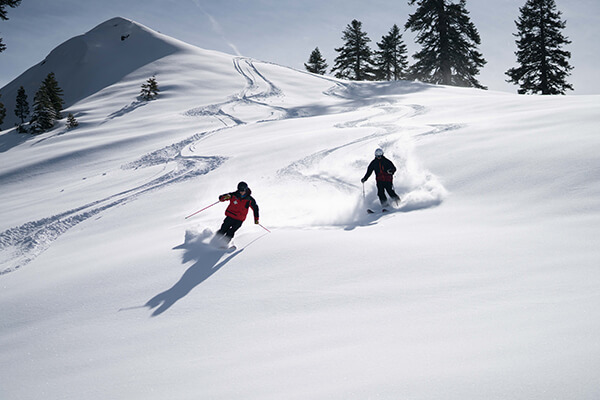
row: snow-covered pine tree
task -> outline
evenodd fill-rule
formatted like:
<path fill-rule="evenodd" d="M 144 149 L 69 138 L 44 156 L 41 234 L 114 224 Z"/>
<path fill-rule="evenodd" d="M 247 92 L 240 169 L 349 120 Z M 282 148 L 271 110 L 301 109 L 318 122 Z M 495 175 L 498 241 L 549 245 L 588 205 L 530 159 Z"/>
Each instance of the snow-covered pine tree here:
<path fill-rule="evenodd" d="M 156 80 L 155 75 L 146 81 L 141 87 L 140 97 L 145 100 L 148 101 L 155 99 L 158 95 L 159 91 L 158 84 Z"/>
<path fill-rule="evenodd" d="M 326 73 L 328 66 L 325 59 L 323 58 L 321 52 L 317 46 L 310 55 L 308 62 L 304 64 L 306 70 L 312 73 L 318 74 L 322 75 Z"/>
<path fill-rule="evenodd" d="M 44 85 L 43 84 L 34 96 L 32 116 L 30 125 L 31 129 L 31 133 L 42 133 L 52 128 L 57 118 L 57 114 L 55 109 Z"/>
<path fill-rule="evenodd" d="M 14 8 L 18 6 L 20 4 L 21 0 L 0 0 L 0 20 L 8 20 L 6 9 L 7 6 Z M 0 52 L 4 51 L 6 49 L 6 45 L 2 42 L 2 38 L 0 36 Z"/>
<path fill-rule="evenodd" d="M 516 43 L 518 49 L 515 53 L 519 66 L 510 69 L 505 73 L 511 78 L 506 81 L 519 85 L 518 94 L 534 94 L 539 93 L 546 95 L 565 94 L 565 90 L 573 90 L 573 86 L 565 81 L 573 68 L 568 61 L 571 56 L 570 52 L 563 49 L 563 45 L 572 43 L 560 31 L 566 27 L 566 22 L 561 19 L 561 12 L 556 9 L 555 0 L 527 0 L 526 4 L 521 8 L 519 20 L 515 21 L 518 30 Z"/>
<path fill-rule="evenodd" d="M 55 111 L 55 119 L 57 120 L 62 118 L 61 112 L 63 109 L 64 100 L 62 99 L 63 91 L 59 86 L 54 73 L 50 72 L 47 76 L 42 83 L 42 87 L 46 92 L 49 99 Z"/>
<path fill-rule="evenodd" d="M 395 24 L 386 36 L 383 36 L 381 42 L 376 43 L 380 50 L 375 51 L 375 61 L 377 78 L 381 80 L 385 80 L 389 81 L 401 79 L 405 77 L 405 72 L 408 66 L 407 55 L 407 48 L 403 40 L 398 26 Z"/>
<path fill-rule="evenodd" d="M 422 45 L 422 49 L 412 56 L 418 61 L 410 67 L 409 78 L 429 83 L 480 88 L 486 89 L 475 78 L 481 68 L 486 62 L 477 47 L 482 42 L 475 26 L 470 20 L 465 0 L 454 3 L 450 0 L 409 0 L 409 5 L 417 4 L 417 10 L 409 16 L 405 28 L 417 33 L 416 42 Z"/>
<path fill-rule="evenodd" d="M 338 78 L 354 80 L 374 80 L 374 74 L 372 56 L 372 52 L 367 43 L 371 41 L 366 33 L 362 31 L 362 23 L 355 19 L 346 28 L 343 32 L 342 38 L 345 42 L 343 46 L 334 50 L 339 53 L 335 60 L 335 64 L 331 72 L 336 72 L 335 75 Z"/>
<path fill-rule="evenodd" d="M 16 106 L 14 112 L 17 117 L 20 118 L 21 122 L 17 129 L 20 132 L 25 132 L 24 124 L 25 120 L 29 114 L 29 104 L 27 101 L 27 96 L 24 87 L 20 86 L 17 93 L 16 102 Z"/>
<path fill-rule="evenodd" d="M 72 129 L 78 126 L 79 124 L 78 122 L 72 113 L 69 113 L 67 117 L 67 121 L 66 126 L 68 129 Z"/>

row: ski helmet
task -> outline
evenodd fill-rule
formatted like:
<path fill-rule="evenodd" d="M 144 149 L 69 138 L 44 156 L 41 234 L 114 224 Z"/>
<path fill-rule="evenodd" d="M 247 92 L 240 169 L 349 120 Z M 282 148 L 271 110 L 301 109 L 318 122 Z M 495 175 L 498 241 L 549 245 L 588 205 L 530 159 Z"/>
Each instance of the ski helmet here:
<path fill-rule="evenodd" d="M 375 156 L 378 157 L 383 156 L 383 150 L 381 148 L 377 148 L 375 151 Z"/>
<path fill-rule="evenodd" d="M 242 181 L 238 183 L 237 188 L 240 191 L 247 191 L 248 189 L 248 184 Z"/>

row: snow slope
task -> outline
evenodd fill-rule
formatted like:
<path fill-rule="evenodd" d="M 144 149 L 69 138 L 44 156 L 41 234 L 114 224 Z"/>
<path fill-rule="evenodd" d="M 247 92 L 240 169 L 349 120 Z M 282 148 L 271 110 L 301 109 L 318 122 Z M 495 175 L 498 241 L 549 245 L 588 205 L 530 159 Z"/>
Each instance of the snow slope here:
<path fill-rule="evenodd" d="M 119 17 L 61 45 L 47 57 L 81 126 L 71 131 L 62 126 L 35 138 L 10 131 L 0 134 L 0 367 L 0 398 L 13 399 L 399 399 L 597 399 L 600 395 L 599 290 L 600 184 L 600 96 L 536 97 L 402 82 L 388 83 L 345 82 L 254 60 L 194 48 Z M 240 179 L 248 182 L 260 207 L 261 222 L 271 233 L 247 220 L 234 239 L 238 250 L 227 254 L 207 244 L 222 220 L 225 204 L 218 204 L 188 220 L 183 217 L 215 202 L 219 194 L 233 190 Z M 365 207 L 377 207 L 373 178 L 363 187 L 359 181 L 378 146 L 398 166 L 394 185 L 403 200 L 398 208 L 387 214 L 366 215 Z M 156 101 L 142 102 L 136 98 L 141 83 L 155 74 L 162 93 Z M 34 70 L 36 80 L 48 73 L 38 64 L 6 87 L 19 87 Z M 91 61 L 83 64 L 80 42 L 87 42 Z"/>

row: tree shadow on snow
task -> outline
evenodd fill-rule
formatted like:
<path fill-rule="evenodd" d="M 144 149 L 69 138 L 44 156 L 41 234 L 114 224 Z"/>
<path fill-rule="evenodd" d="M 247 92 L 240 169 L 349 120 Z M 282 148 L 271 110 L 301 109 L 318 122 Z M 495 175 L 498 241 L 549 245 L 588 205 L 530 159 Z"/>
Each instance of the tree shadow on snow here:
<path fill-rule="evenodd" d="M 114 112 L 107 117 L 107 121 L 110 120 L 120 117 L 132 112 L 137 109 L 148 104 L 148 101 L 145 101 L 138 98 L 139 99 L 137 99 L 131 103 L 123 107 L 119 110 Z"/>
<path fill-rule="evenodd" d="M 238 250 L 222 259 L 228 250 L 216 248 L 214 243 L 206 243 L 201 240 L 206 237 L 194 237 L 190 238 L 190 234 L 186 234 L 186 241 L 173 249 L 185 249 L 182 262 L 186 263 L 190 261 L 196 261 L 193 265 L 187 269 L 181 278 L 169 289 L 155 296 L 144 305 L 151 309 L 155 309 L 152 314 L 153 318 L 165 312 L 179 300 L 186 296 L 196 287 L 208 279 L 235 257 L 241 253 L 244 249 Z"/>
<path fill-rule="evenodd" d="M 3 153 L 27 141 L 35 138 L 35 136 L 31 134 L 27 133 L 18 133 L 16 129 L 12 129 L 5 132 L 0 132 L 0 153 Z"/>

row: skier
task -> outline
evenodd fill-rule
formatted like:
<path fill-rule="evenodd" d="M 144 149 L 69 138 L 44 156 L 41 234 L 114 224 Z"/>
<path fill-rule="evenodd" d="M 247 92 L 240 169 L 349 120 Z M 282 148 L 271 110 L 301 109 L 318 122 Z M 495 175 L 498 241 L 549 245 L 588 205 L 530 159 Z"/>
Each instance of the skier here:
<path fill-rule="evenodd" d="M 375 152 L 375 158 L 368 166 L 366 174 L 360 181 L 364 184 L 373 172 L 375 172 L 378 192 L 377 193 L 382 206 L 385 208 L 388 204 L 387 198 L 385 192 L 387 192 L 391 198 L 395 200 L 396 205 L 400 202 L 400 198 L 395 192 L 393 188 L 393 175 L 396 171 L 396 168 L 390 160 L 383 156 L 383 150 L 379 147 Z"/>
<path fill-rule="evenodd" d="M 237 186 L 237 191 L 225 194 L 219 196 L 219 201 L 223 202 L 229 200 L 230 202 L 225 212 L 226 217 L 217 233 L 222 240 L 224 246 L 228 245 L 235 233 L 241 226 L 247 216 L 249 208 L 252 208 L 255 222 L 255 224 L 259 224 L 259 209 L 255 200 L 251 195 L 251 190 L 245 182 L 239 182 Z"/>

